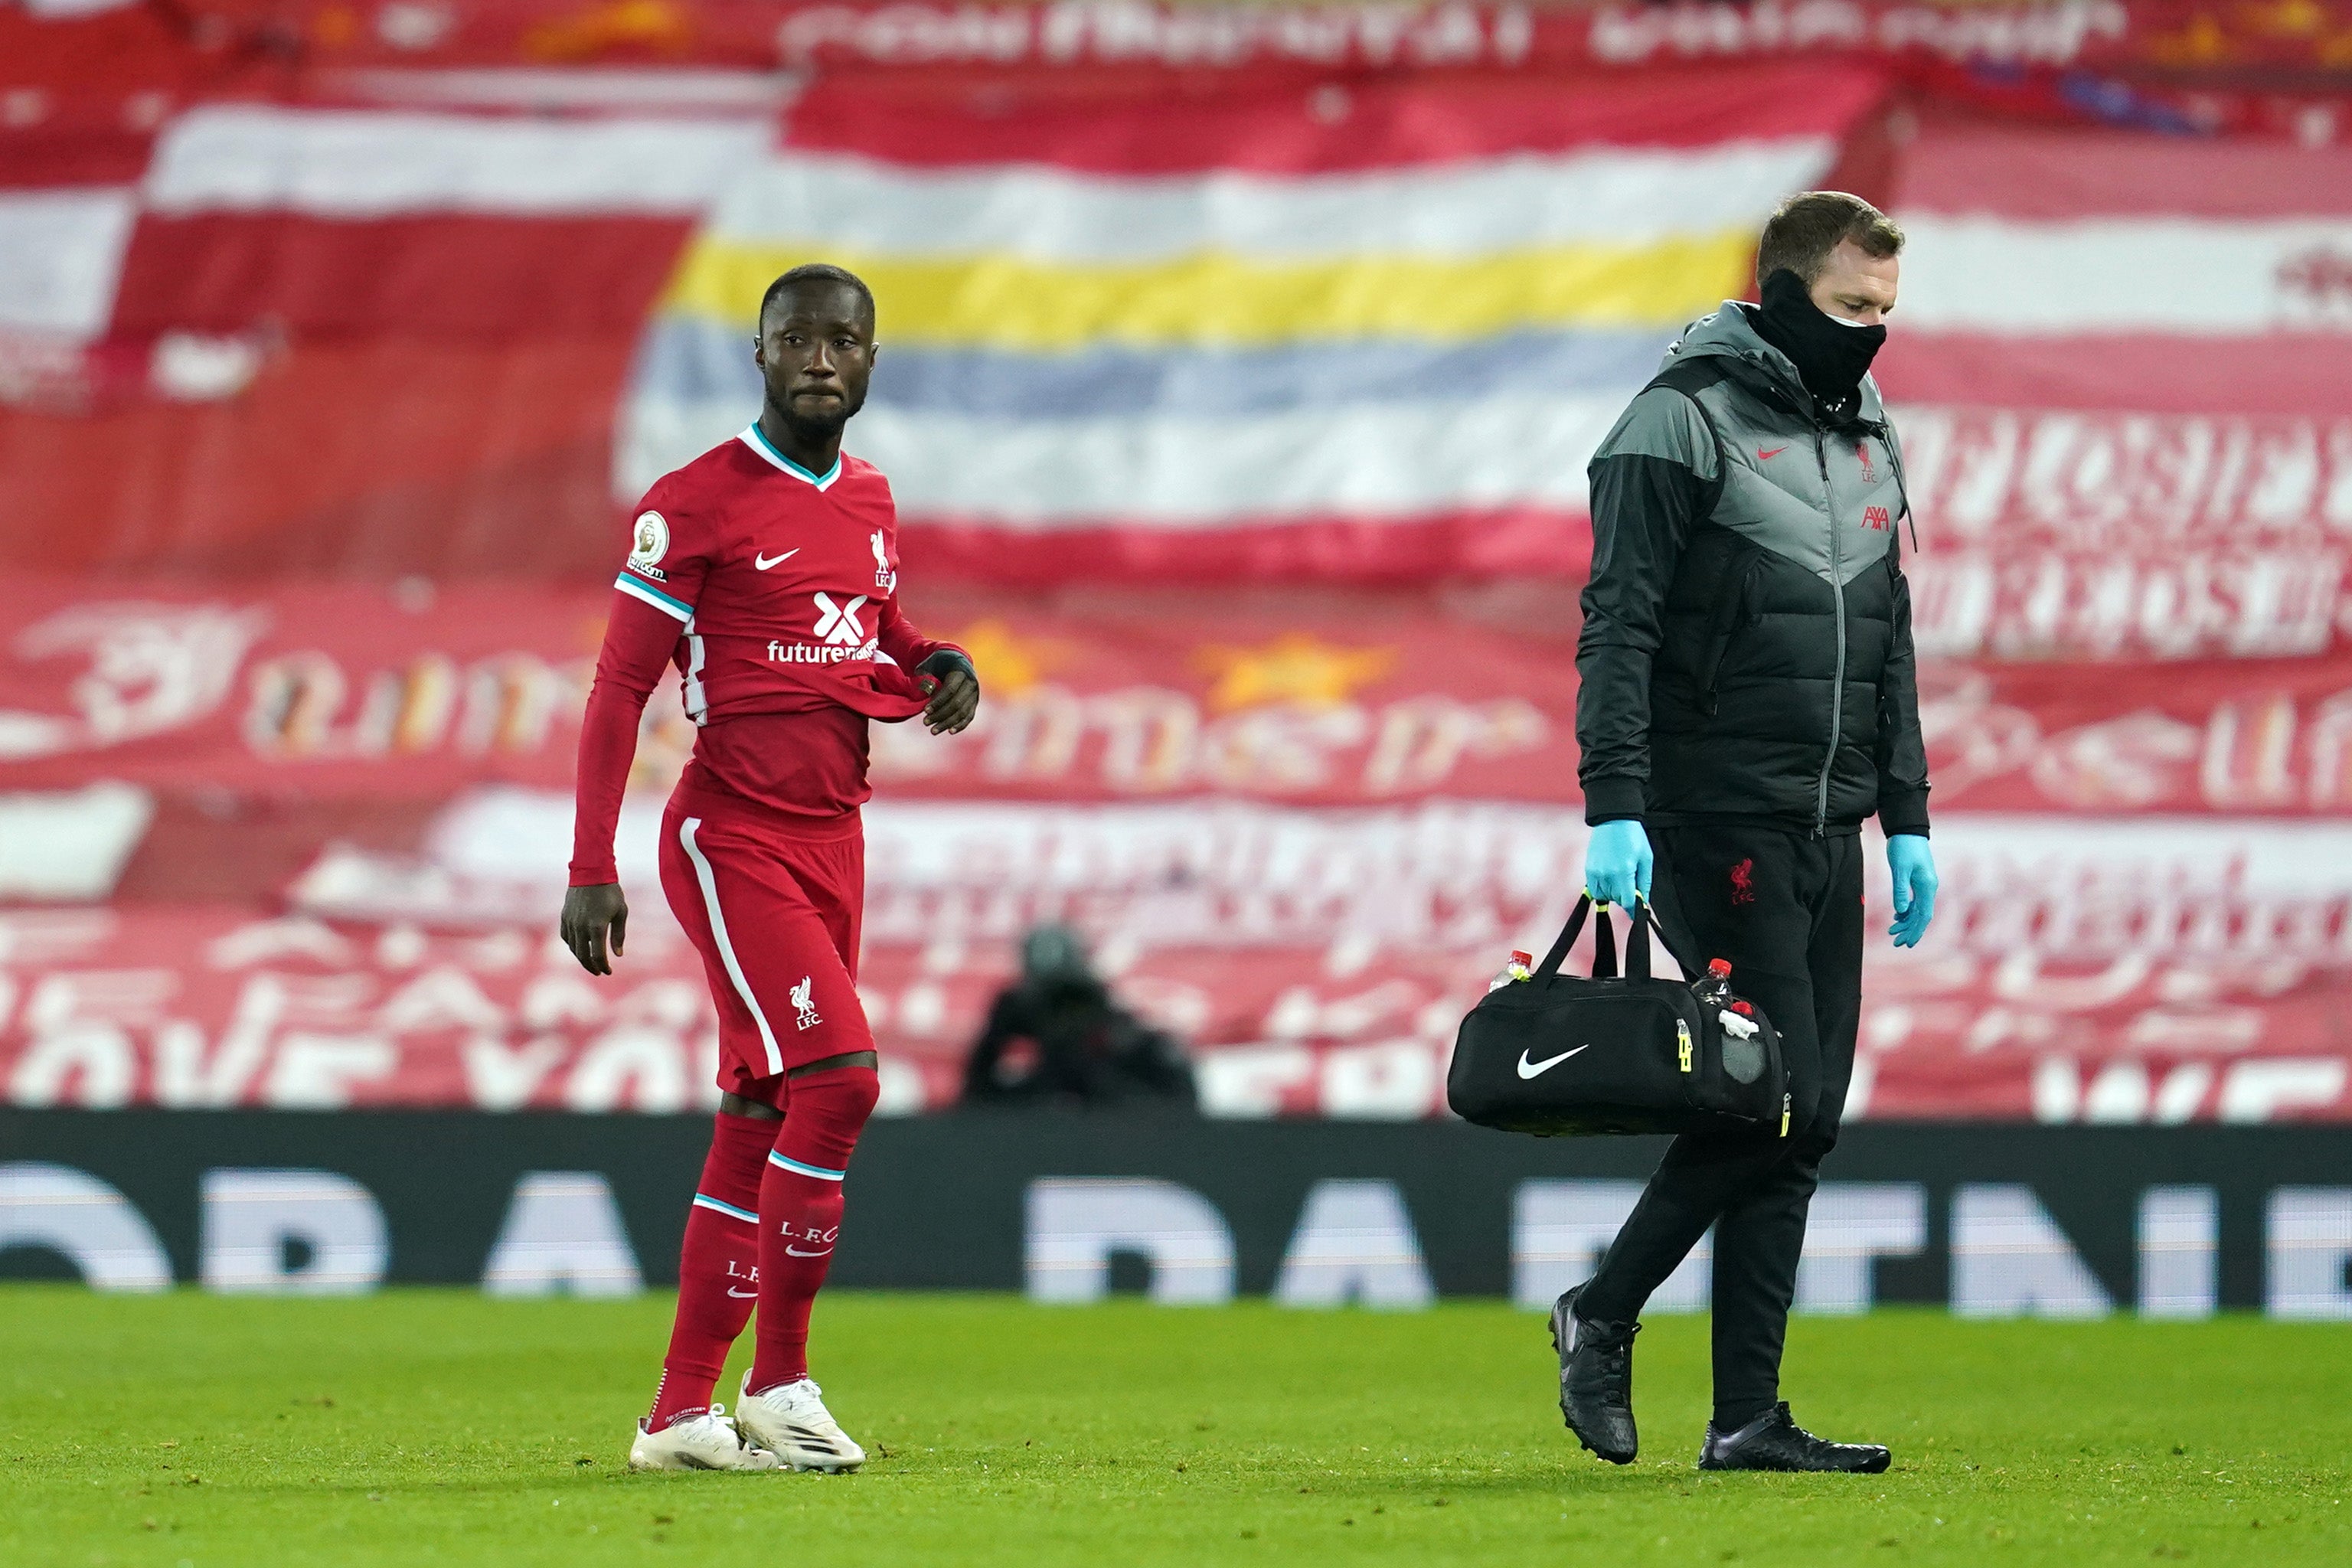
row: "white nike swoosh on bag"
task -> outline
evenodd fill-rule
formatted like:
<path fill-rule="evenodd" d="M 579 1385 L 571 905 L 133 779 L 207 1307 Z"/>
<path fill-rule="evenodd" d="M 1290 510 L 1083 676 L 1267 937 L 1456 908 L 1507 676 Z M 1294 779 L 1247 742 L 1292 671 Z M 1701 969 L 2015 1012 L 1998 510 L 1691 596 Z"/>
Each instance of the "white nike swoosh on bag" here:
<path fill-rule="evenodd" d="M 730 1298 L 744 1299 L 756 1299 L 758 1293 L 756 1289 L 749 1290 L 739 1289 L 731 1287 L 727 1289 L 727 1293 Z"/>
<path fill-rule="evenodd" d="M 1578 1047 L 1538 1063 L 1531 1063 L 1524 1048 L 1517 1066 L 1517 1074 L 1522 1080 L 1531 1079 L 1589 1047 L 1589 1044 Z"/>
<path fill-rule="evenodd" d="M 794 549 L 785 552 L 772 558 L 762 553 L 755 556 L 755 569 L 763 572 L 768 570 L 798 553 L 799 546 Z"/>
<path fill-rule="evenodd" d="M 814 1251 L 803 1251 L 787 1245 L 786 1251 L 789 1256 L 800 1258 L 816 1258 L 829 1255 L 830 1248 Z"/>

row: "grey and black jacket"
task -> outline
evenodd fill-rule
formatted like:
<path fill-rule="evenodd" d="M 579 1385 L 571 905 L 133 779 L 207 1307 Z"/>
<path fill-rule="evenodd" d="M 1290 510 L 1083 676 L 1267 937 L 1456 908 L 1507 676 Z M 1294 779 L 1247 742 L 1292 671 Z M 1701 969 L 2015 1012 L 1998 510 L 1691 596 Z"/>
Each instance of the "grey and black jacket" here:
<path fill-rule="evenodd" d="M 1732 301 L 1691 327 L 1601 444 L 1589 468 L 1594 545 L 1579 647 L 1577 727 L 1588 823 L 1635 817 L 1653 824 L 1758 817 L 1813 836 L 1853 832 L 1874 812 L 1889 834 L 1927 832 L 1927 774 L 1918 718 L 1909 598 L 1896 531 L 1907 514 L 1899 449 L 1874 384 L 1865 377 L 1855 414 L 1839 420 L 1818 410 L 1790 359 L 1758 335 L 1743 305 Z"/>

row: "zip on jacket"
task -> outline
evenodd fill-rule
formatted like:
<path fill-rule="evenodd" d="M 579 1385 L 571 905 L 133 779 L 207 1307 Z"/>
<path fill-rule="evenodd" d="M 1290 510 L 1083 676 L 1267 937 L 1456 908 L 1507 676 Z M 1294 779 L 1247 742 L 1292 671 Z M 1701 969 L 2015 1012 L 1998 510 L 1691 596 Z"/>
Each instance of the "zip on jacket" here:
<path fill-rule="evenodd" d="M 1843 709 L 1847 648 L 1845 589 L 1841 575 L 1840 530 L 1827 458 L 1826 430 L 1816 418 L 1815 446 L 1827 515 L 1831 562 L 1831 583 L 1834 597 L 1836 642 L 1829 735 L 1820 774 L 1813 834 L 1818 838 L 1826 829 L 1831 778 L 1843 731 Z"/>

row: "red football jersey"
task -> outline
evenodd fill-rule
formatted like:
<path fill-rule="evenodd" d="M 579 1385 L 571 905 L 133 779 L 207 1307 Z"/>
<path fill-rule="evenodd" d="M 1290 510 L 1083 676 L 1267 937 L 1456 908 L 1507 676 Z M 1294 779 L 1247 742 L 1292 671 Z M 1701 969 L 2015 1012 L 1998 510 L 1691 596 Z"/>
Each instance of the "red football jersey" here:
<path fill-rule="evenodd" d="M 676 622 L 675 662 L 683 674 L 686 711 L 697 723 L 837 704 L 877 717 L 901 719 L 921 709 L 924 699 L 905 667 L 933 651 L 907 627 L 897 607 L 896 509 L 886 479 L 870 465 L 845 454 L 827 475 L 814 476 L 774 450 L 755 426 L 655 483 L 633 524 L 632 549 L 614 587 Z"/>
<path fill-rule="evenodd" d="M 572 881 L 613 881 L 611 842 L 643 703 L 667 667 L 680 672 L 686 712 L 701 728 L 684 787 L 719 790 L 819 827 L 839 823 L 866 798 L 866 719 L 902 720 L 921 711 L 927 700 L 912 668 L 949 645 L 924 638 L 898 610 L 895 506 L 886 479 L 872 466 L 845 454 L 824 476 L 811 473 L 777 452 L 756 426 L 655 483 L 632 522 L 630 552 L 620 574 L 581 742 Z"/>

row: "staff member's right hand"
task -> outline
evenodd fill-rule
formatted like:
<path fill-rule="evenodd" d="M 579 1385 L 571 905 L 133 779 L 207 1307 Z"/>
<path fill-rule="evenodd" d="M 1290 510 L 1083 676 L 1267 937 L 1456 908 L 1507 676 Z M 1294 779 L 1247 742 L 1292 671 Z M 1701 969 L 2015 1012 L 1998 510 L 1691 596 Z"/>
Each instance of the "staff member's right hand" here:
<path fill-rule="evenodd" d="M 1592 829 L 1588 841 L 1584 870 L 1584 888 L 1596 901 L 1629 908 L 1638 897 L 1645 902 L 1650 896 L 1654 863 L 1653 853 L 1643 826 L 1638 820 L 1622 819 L 1601 823 Z"/>
<path fill-rule="evenodd" d="M 561 919 L 562 940 L 589 973 L 599 975 L 612 974 L 611 956 L 623 952 L 628 909 L 620 886 L 615 883 L 570 888 L 566 893 Z"/>

